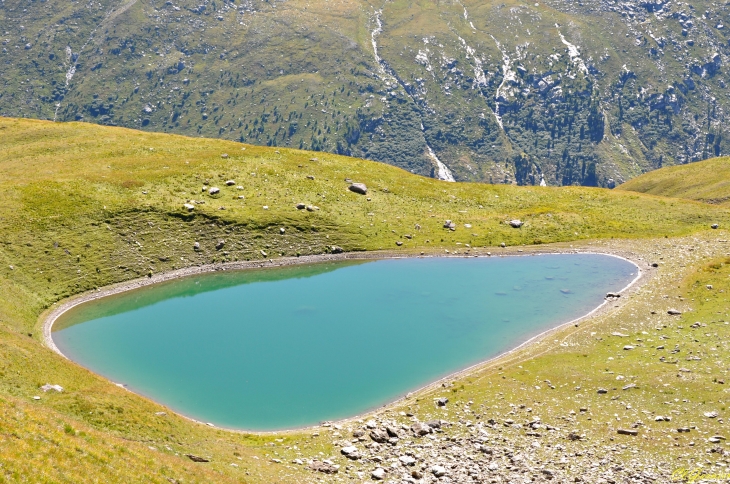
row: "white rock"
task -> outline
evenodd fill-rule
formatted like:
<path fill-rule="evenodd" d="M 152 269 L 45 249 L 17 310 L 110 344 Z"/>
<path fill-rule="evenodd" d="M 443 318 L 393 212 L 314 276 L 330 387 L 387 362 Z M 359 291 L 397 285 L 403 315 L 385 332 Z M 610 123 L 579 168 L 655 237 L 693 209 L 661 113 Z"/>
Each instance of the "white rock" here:
<path fill-rule="evenodd" d="M 386 474 L 384 469 L 380 467 L 378 467 L 371 473 L 371 477 L 376 480 L 382 480 L 385 478 L 385 474 Z"/>
<path fill-rule="evenodd" d="M 430 472 L 436 477 L 441 477 L 445 475 L 446 473 L 446 468 L 440 465 L 435 465 L 430 468 Z"/>

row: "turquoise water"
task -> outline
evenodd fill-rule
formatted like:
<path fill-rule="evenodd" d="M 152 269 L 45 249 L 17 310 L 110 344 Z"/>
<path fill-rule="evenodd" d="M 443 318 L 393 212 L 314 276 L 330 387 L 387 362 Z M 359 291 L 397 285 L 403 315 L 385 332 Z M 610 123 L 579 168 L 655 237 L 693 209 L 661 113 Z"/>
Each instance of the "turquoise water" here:
<path fill-rule="evenodd" d="M 181 279 L 86 303 L 66 313 L 54 328 L 53 341 L 72 360 L 190 417 L 224 427 L 257 430 L 293 428 L 360 414 L 450 373 L 503 353 L 541 332 L 581 316 L 601 304 L 606 292 L 622 290 L 635 276 L 638 268 L 623 259 L 594 254 L 558 254 L 518 257 L 466 258 L 423 258 L 315 264 L 306 266 L 208 274 Z"/>

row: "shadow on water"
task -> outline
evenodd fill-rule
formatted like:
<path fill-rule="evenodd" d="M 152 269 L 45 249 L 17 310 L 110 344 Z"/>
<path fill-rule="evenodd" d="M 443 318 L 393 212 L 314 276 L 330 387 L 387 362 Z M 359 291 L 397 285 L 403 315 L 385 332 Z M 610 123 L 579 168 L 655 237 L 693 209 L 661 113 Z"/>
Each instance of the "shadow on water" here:
<path fill-rule="evenodd" d="M 199 274 L 193 275 L 148 286 L 105 297 L 104 304 L 93 303 L 98 301 L 82 304 L 68 311 L 59 317 L 54 324 L 52 330 L 56 332 L 85 322 L 126 312 L 131 308 L 138 309 L 153 305 L 159 302 L 176 298 L 185 298 L 204 293 L 241 285 L 257 283 L 273 282 L 290 279 L 304 279 L 331 272 L 347 267 L 364 264 L 372 261 L 364 260 L 316 263 L 283 267 L 245 269 L 241 270 Z M 201 278 L 205 278 L 205 284 L 200 284 Z"/>

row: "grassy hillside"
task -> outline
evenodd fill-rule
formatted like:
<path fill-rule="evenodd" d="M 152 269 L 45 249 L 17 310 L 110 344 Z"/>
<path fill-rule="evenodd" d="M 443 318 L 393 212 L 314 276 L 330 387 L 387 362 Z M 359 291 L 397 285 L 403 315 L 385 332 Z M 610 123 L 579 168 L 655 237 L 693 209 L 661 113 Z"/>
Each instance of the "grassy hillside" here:
<path fill-rule="evenodd" d="M 311 432 L 263 436 L 225 432 L 192 423 L 172 414 L 159 415 L 162 407 L 130 393 L 54 354 L 40 343 L 39 316 L 60 299 L 105 285 L 198 264 L 326 253 L 336 245 L 349 251 L 378 250 L 460 254 L 481 246 L 497 252 L 501 243 L 509 247 L 557 242 L 583 244 L 592 239 L 639 238 L 647 249 L 655 237 L 689 237 L 716 232 L 708 230 L 710 223 L 730 224 L 729 209 L 629 192 L 575 187 L 560 188 L 448 183 L 416 176 L 389 165 L 319 153 L 258 147 L 226 141 L 188 138 L 83 124 L 0 118 L 0 377 L 0 481 L 95 482 L 301 482 L 312 475 L 300 466 L 275 465 L 269 459 L 339 455 L 332 436 L 314 437 Z M 368 196 L 350 193 L 346 179 L 368 184 Z M 60 394 L 39 392 L 44 383 L 61 384 L 66 390 Z M 197 465 L 184 456 L 189 453 L 212 458 L 210 463 Z M 516 218 L 526 221 L 522 229 L 512 229 L 505 221 Z M 318 207 L 312 211 L 295 209 L 297 202 Z M 212 196 L 202 187 L 219 187 L 220 194 Z M 443 227 L 446 219 L 456 222 L 454 232 Z"/>
<path fill-rule="evenodd" d="M 147 130 L 243 141 L 255 144 L 326 151 L 386 162 L 426 176 L 438 174 L 430 148 L 459 180 L 498 183 L 609 186 L 655 168 L 727 154 L 730 134 L 722 116 L 730 106 L 727 85 L 729 7 L 726 3 L 698 0 L 688 3 L 602 0 L 525 2 L 513 0 L 390 1 L 334 0 L 330 2 L 249 0 L 234 2 L 215 0 L 104 0 L 85 2 L 5 0 L 0 11 L 0 115 L 69 121 L 78 120 Z"/>
<path fill-rule="evenodd" d="M 622 185 L 617 189 L 669 197 L 690 199 L 712 204 L 730 206 L 730 157 L 721 157 L 690 164 L 664 168 L 639 176 Z"/>

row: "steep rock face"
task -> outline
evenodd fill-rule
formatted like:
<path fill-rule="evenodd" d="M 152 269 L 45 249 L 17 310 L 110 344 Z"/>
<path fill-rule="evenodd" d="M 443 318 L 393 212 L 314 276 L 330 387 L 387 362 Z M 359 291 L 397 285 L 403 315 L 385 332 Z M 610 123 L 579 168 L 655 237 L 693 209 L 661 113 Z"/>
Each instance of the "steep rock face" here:
<path fill-rule="evenodd" d="M 573 2 L 552 0 L 526 5 L 471 1 L 370 4 L 361 0 L 344 0 L 322 4 L 293 0 L 102 1 L 84 4 L 52 0 L 29 2 L 5 0 L 0 11 L 1 50 L 0 57 L 0 114 L 62 120 L 76 120 L 193 135 L 211 136 L 260 144 L 328 151 L 383 161 L 423 175 L 449 179 L 525 184 L 612 186 L 653 168 L 698 160 L 727 153 L 728 126 L 723 120 L 730 101 L 726 88 L 729 6 L 703 2 L 588 0 Z"/>

